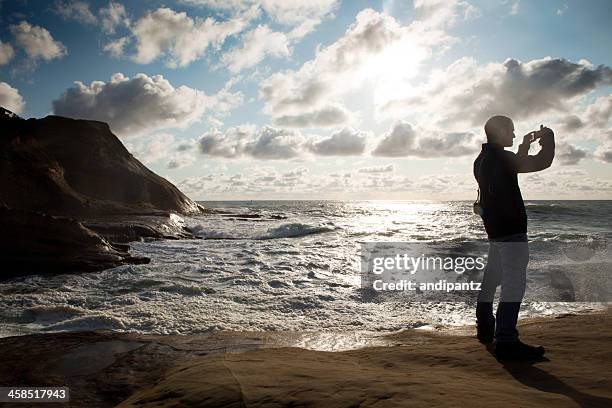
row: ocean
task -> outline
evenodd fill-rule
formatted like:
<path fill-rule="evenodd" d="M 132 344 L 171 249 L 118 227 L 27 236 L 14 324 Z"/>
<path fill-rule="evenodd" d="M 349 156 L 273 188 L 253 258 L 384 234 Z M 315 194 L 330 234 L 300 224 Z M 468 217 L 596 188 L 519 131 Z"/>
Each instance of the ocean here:
<path fill-rule="evenodd" d="M 361 286 L 360 263 L 361 244 L 368 242 L 405 242 L 425 245 L 443 254 L 469 250 L 486 254 L 486 238 L 480 219 L 472 213 L 470 202 L 405 201 L 229 201 L 200 203 L 216 212 L 209 215 L 185 218 L 186 225 L 203 239 L 131 242 L 131 253 L 151 257 L 151 264 L 125 266 L 94 273 L 51 275 L 33 275 L 0 282 L 0 336 L 42 332 L 104 329 L 154 334 L 192 334 L 220 330 L 245 331 L 309 331 L 324 332 L 345 331 L 384 332 L 416 327 L 441 328 L 474 323 L 474 301 L 460 296 L 423 301 L 399 294 L 383 299 L 365 295 Z M 531 259 L 528 275 L 528 292 L 521 313 L 522 317 L 582 312 L 600 308 L 605 305 L 588 297 L 589 288 L 610 290 L 610 248 L 606 245 L 612 236 L 612 201 L 528 201 L 527 205 Z M 559 283 L 550 277 L 564 271 L 581 277 L 580 298 L 561 297 L 552 302 L 542 294 Z"/>

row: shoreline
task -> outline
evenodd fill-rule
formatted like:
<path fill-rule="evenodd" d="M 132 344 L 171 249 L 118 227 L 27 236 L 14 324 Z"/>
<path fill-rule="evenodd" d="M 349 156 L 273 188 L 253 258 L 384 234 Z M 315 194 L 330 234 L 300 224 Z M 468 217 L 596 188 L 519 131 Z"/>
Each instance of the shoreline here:
<path fill-rule="evenodd" d="M 461 405 L 490 406 L 490 401 L 503 401 L 511 405 L 530 406 L 610 406 L 612 402 L 612 313 L 608 310 L 520 321 L 521 337 L 527 342 L 542 344 L 547 348 L 547 360 L 533 364 L 500 364 L 473 336 L 473 325 L 449 332 L 409 329 L 383 336 L 385 342 L 355 349 L 332 352 L 296 347 L 296 338 L 290 335 L 258 332 L 214 332 L 196 335 L 145 335 L 108 332 L 71 332 L 40 334 L 1 338 L 0 344 L 7 360 L 0 370 L 0 384 L 5 385 L 69 386 L 71 390 L 71 406 L 175 406 L 193 404 L 199 406 L 282 406 L 294 404 L 309 406 L 347 406 L 353 404 L 395 406 Z M 309 346 L 302 335 L 302 347 Z"/>
<path fill-rule="evenodd" d="M 405 331 L 422 331 L 442 335 L 468 335 L 475 330 L 475 323 L 451 324 L 417 322 L 410 326 L 400 329 L 362 330 L 358 329 L 322 330 L 270 330 L 266 331 L 222 329 L 215 328 L 193 333 L 163 333 L 132 331 L 128 329 L 111 329 L 103 328 L 60 330 L 46 330 L 42 328 L 29 328 L 22 325 L 15 325 L 19 330 L 0 332 L 0 340 L 13 337 L 24 337 L 38 335 L 50 335 L 74 333 L 105 333 L 122 336 L 167 337 L 189 337 L 206 336 L 214 334 L 226 337 L 236 337 L 261 336 L 279 347 L 300 347 L 318 351 L 342 351 L 373 346 L 381 346 L 387 344 L 391 338 Z M 577 316 L 606 313 L 611 306 L 604 302 L 583 302 L 583 307 L 576 310 L 559 310 L 543 315 L 519 315 L 519 324 L 525 324 L 570 316 Z M 336 338 L 341 339 L 350 337 L 358 341 L 352 345 L 347 344 L 343 347 L 329 347 L 309 346 L 308 343 L 324 338 L 331 339 Z"/>

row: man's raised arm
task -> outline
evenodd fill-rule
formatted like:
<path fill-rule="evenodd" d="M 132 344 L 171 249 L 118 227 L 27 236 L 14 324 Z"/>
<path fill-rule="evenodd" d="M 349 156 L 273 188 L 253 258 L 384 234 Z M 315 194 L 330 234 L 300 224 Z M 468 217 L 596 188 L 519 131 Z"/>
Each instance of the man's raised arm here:
<path fill-rule="evenodd" d="M 542 128 L 540 131 L 542 136 L 538 139 L 542 148 L 537 155 L 529 155 L 528 153 L 530 145 L 530 141 L 524 139 L 523 143 L 519 145 L 518 151 L 516 155 L 517 161 L 517 172 L 522 173 L 526 173 L 540 171 L 549 167 L 552 163 L 555 152 L 555 145 L 554 134 L 552 130 L 548 128 Z"/>

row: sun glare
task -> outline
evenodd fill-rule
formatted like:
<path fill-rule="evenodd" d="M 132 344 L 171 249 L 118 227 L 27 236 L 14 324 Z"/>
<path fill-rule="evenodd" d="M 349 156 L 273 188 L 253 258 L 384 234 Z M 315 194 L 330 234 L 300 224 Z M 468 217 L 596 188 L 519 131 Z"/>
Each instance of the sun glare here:
<path fill-rule="evenodd" d="M 427 56 L 427 52 L 424 48 L 419 46 L 408 40 L 402 40 L 394 43 L 386 47 L 384 51 L 372 58 L 366 65 L 365 72 L 367 78 L 373 81 L 374 85 L 374 99 L 377 104 L 409 95 L 413 92 L 413 87 L 410 81 L 419 73 L 420 66 Z"/>

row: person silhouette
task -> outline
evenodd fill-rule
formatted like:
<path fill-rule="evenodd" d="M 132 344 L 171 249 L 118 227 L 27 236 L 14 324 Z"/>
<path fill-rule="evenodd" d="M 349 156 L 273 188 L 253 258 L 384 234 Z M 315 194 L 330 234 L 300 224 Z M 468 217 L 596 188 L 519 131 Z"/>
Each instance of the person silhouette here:
<path fill-rule="evenodd" d="M 521 342 L 516 326 L 520 307 L 526 287 L 526 272 L 529 256 L 527 233 L 527 216 L 518 181 L 518 173 L 536 172 L 550 167 L 554 158 L 555 144 L 553 131 L 546 127 L 541 126 L 539 131 L 531 132 L 524 136 L 516 154 L 503 148 L 513 146 L 514 132 L 514 124 L 510 118 L 498 115 L 490 118 L 484 126 L 487 142 L 482 145 L 482 150 L 474 162 L 473 171 L 479 187 L 479 209 L 489 241 L 488 258 L 476 307 L 477 329 L 477 339 L 483 343 L 495 342 L 495 355 L 500 360 L 529 360 L 542 358 L 545 351 L 543 347 L 534 347 Z M 494 318 L 492 304 L 497 286 L 501 286 L 499 304 Z M 542 150 L 536 155 L 528 155 L 530 145 L 538 139 Z"/>

